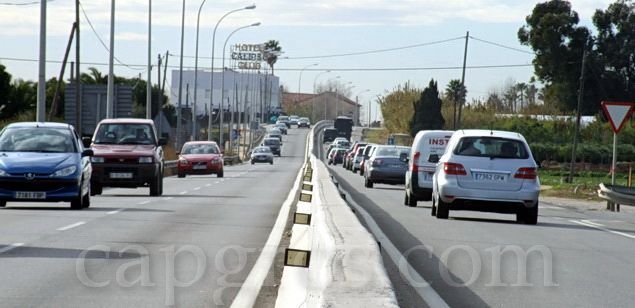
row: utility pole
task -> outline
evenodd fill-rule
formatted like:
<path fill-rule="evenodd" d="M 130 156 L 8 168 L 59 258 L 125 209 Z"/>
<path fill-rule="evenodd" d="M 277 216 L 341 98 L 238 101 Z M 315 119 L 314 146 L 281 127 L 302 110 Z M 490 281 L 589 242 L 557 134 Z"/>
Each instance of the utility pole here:
<path fill-rule="evenodd" d="M 586 48 L 583 53 L 581 72 L 579 88 L 577 104 L 575 129 L 573 145 L 572 150 L 570 167 L 569 174 L 567 178 L 568 183 L 573 183 L 573 176 L 575 169 L 576 157 L 577 147 L 579 135 L 581 116 L 581 103 L 583 99 L 584 90 L 585 70 L 587 57 L 587 53 Z"/>
<path fill-rule="evenodd" d="M 372 127 L 371 126 L 371 100 L 369 100 L 368 105 L 368 128 Z"/>
<path fill-rule="evenodd" d="M 466 95 L 464 88 L 465 90 L 465 78 L 466 66 L 467 56 L 469 37 L 469 30 L 466 34 L 465 41 L 465 45 L 463 62 L 461 82 L 460 95 L 461 95 L 460 100 L 458 111 L 458 115 L 456 129 L 459 129 L 461 126 L 462 108 L 465 103 Z"/>
<path fill-rule="evenodd" d="M 46 95 L 46 82 L 45 78 L 46 62 L 46 29 L 47 7 L 47 1 L 40 1 L 40 21 L 39 44 L 39 59 L 38 76 L 37 99 L 36 122 L 45 122 Z"/>
<path fill-rule="evenodd" d="M 182 125 L 181 120 L 181 116 L 182 110 L 181 109 L 183 78 L 183 63 L 184 41 L 184 31 L 185 9 L 185 0 L 182 0 L 182 12 L 181 35 L 180 55 L 179 78 L 178 100 L 177 111 L 177 130 L 176 143 L 175 148 L 180 148 L 181 136 L 181 127 Z"/>
<path fill-rule="evenodd" d="M 157 71 L 157 83 L 160 90 L 158 94 L 157 103 L 158 101 L 158 125 L 159 137 L 162 137 L 163 132 L 162 127 L 163 120 L 162 105 L 162 100 L 163 94 L 161 86 L 161 75 L 162 61 L 161 54 L 158 54 Z"/>
<path fill-rule="evenodd" d="M 147 91 L 146 98 L 146 118 L 151 120 L 152 116 L 152 95 L 151 70 L 152 66 L 151 61 L 152 61 L 151 57 L 151 53 L 152 25 L 152 0 L 149 0 L 148 17 L 148 30 L 147 63 L 147 84 L 146 93 Z"/>
<path fill-rule="evenodd" d="M 111 11 L 110 30 L 109 65 L 108 83 L 107 92 L 107 99 L 106 118 L 113 118 L 114 114 L 114 51 L 114 43 L 115 39 L 114 35 L 115 29 L 115 0 L 111 0 Z"/>
<path fill-rule="evenodd" d="M 79 0 L 76 0 L 75 15 L 75 57 L 76 63 L 75 70 L 75 88 L 76 94 L 75 98 L 76 114 L 76 123 L 75 128 L 80 136 L 82 136 L 82 128 L 81 124 L 82 112 L 81 90 L 80 65 L 80 13 Z"/>

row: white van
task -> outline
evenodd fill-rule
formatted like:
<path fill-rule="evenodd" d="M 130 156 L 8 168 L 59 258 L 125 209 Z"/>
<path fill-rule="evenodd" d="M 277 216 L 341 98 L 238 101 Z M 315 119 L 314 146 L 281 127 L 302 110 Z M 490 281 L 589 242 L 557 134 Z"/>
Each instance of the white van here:
<path fill-rule="evenodd" d="M 417 205 L 417 201 L 430 201 L 432 196 L 432 182 L 437 163 L 439 159 L 444 153 L 450 139 L 455 131 L 429 130 L 424 131 L 419 131 L 415 137 L 411 149 L 410 156 L 408 159 L 408 169 L 405 180 L 405 193 L 404 204 L 414 208 Z"/>

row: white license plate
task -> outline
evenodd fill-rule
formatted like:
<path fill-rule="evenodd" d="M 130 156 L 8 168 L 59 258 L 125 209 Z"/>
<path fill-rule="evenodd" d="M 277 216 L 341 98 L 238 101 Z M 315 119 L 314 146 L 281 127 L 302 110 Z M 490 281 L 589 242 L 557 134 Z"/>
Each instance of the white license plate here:
<path fill-rule="evenodd" d="M 194 164 L 193 169 L 198 170 L 206 169 L 208 167 L 205 165 L 195 165 Z"/>
<path fill-rule="evenodd" d="M 428 181 L 430 181 L 432 179 L 433 173 L 427 172 L 421 172 L 423 173 L 419 173 L 421 177 L 421 180 Z"/>
<path fill-rule="evenodd" d="M 501 174 L 489 173 L 474 173 L 474 179 L 480 181 L 490 181 L 501 182 L 506 180 L 506 176 Z"/>
<path fill-rule="evenodd" d="M 112 172 L 114 173 L 110 173 L 110 178 L 113 179 L 131 179 L 133 178 L 133 174 L 131 173 L 122 173 Z"/>
<path fill-rule="evenodd" d="M 15 194 L 15 198 L 18 199 L 46 199 L 46 193 L 44 192 L 16 192 Z"/>

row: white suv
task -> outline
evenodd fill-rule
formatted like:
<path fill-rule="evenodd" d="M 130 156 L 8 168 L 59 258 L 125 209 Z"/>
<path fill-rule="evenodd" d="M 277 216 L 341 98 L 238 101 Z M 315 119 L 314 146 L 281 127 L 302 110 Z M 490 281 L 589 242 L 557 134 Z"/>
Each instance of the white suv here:
<path fill-rule="evenodd" d="M 484 130 L 461 130 L 455 132 L 449 142 L 447 149 L 437 165 L 433 180 L 433 194 L 432 215 L 442 219 L 447 219 L 451 210 L 461 210 L 484 211 L 513 214 L 517 214 L 517 221 L 529 224 L 537 224 L 540 184 L 537 174 L 537 166 L 527 143 L 522 135 L 512 132 Z"/>

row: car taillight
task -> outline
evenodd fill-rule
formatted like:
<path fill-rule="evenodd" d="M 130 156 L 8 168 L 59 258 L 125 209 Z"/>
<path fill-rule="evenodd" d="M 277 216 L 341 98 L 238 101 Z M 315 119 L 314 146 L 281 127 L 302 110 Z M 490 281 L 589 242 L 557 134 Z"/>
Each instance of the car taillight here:
<path fill-rule="evenodd" d="M 457 163 L 453 163 L 447 162 L 445 163 L 444 164 L 444 172 L 449 175 L 467 175 L 466 171 L 463 165 Z"/>
<path fill-rule="evenodd" d="M 420 152 L 415 152 L 414 157 L 413 155 L 412 166 L 412 170 L 410 170 L 414 173 L 417 173 L 419 168 L 418 164 L 421 154 Z"/>
<path fill-rule="evenodd" d="M 372 162 L 372 166 L 377 167 L 375 166 L 379 166 L 384 162 L 380 159 L 376 159 Z"/>
<path fill-rule="evenodd" d="M 514 174 L 514 178 L 521 179 L 527 179 L 534 180 L 538 177 L 537 176 L 536 168 L 530 167 L 522 167 L 524 168 L 519 168 L 515 175 Z"/>

